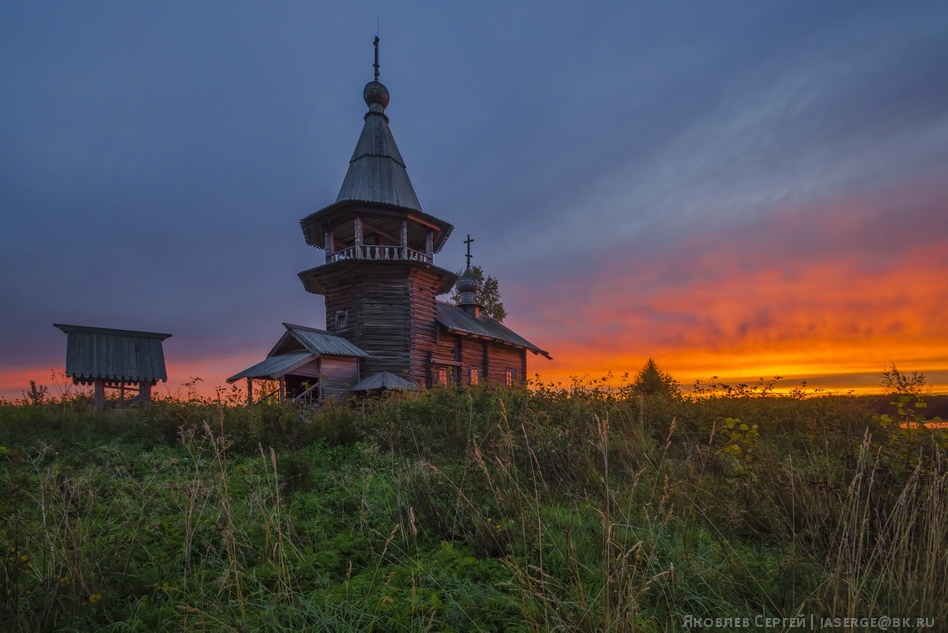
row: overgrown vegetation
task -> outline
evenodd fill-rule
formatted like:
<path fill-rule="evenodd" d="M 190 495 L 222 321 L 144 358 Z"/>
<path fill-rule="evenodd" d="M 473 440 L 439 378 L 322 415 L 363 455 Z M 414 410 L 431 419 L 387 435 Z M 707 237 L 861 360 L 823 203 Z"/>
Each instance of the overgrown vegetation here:
<path fill-rule="evenodd" d="M 0 620 L 9 631 L 685 631 L 687 618 L 900 617 L 948 623 L 948 437 L 914 422 L 924 411 L 913 397 L 883 416 L 858 398 L 803 393 L 776 397 L 764 385 L 738 388 L 705 387 L 700 398 L 663 394 L 636 397 L 595 384 L 509 389 L 434 390 L 423 394 L 313 411 L 273 403 L 243 409 L 226 399 L 157 402 L 148 410 L 96 412 L 86 396 L 38 394 L 0 408 Z"/>
<path fill-rule="evenodd" d="M 899 395 L 912 395 L 916 396 L 923 395 L 927 389 L 926 382 L 926 378 L 924 372 L 914 371 L 910 374 L 899 370 L 895 363 L 891 363 L 890 366 L 883 370 L 881 384 L 884 390 L 888 393 Z"/>

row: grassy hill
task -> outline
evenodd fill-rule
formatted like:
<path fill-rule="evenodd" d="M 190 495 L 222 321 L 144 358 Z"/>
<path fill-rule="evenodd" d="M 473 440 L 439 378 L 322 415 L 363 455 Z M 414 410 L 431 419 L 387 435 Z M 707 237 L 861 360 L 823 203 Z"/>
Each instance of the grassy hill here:
<path fill-rule="evenodd" d="M 437 390 L 409 397 L 310 411 L 274 404 L 245 408 L 219 401 L 157 402 L 148 410 L 95 412 L 86 398 L 0 404 L 0 620 L 9 631 L 670 631 L 695 629 L 719 618 L 727 631 L 738 617 L 780 631 L 827 618 L 918 617 L 936 629 L 948 626 L 948 440 L 947 432 L 901 426 L 924 412 L 911 397 L 881 416 L 878 400 L 826 395 L 773 396 L 757 388 L 707 392 L 702 399 L 616 396 L 594 386 L 568 388 Z"/>

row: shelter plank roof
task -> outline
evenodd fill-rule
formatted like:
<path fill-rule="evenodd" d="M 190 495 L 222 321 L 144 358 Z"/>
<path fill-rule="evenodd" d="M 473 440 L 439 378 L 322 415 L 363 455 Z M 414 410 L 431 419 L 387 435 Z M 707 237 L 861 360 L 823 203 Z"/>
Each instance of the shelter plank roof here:
<path fill-rule="evenodd" d="M 67 335 L 66 375 L 73 378 L 78 382 L 91 382 L 97 379 L 119 382 L 139 382 L 148 383 L 167 380 L 162 344 L 172 334 L 61 324 L 52 324 Z"/>

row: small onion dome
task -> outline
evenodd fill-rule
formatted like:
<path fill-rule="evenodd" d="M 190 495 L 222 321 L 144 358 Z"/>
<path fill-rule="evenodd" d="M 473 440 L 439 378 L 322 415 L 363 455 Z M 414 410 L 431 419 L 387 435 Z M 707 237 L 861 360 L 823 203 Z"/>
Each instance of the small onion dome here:
<path fill-rule="evenodd" d="M 369 106 L 371 111 L 380 111 L 385 109 L 389 103 L 390 97 L 388 90 L 381 82 L 375 81 L 371 81 L 365 85 L 363 92 L 363 96 L 365 103 Z M 374 105 L 380 106 L 380 109 L 373 108 Z"/>
<path fill-rule="evenodd" d="M 463 293 L 476 293 L 480 288 L 480 283 L 470 268 L 467 268 L 464 272 L 458 279 L 455 286 L 458 292 Z"/>

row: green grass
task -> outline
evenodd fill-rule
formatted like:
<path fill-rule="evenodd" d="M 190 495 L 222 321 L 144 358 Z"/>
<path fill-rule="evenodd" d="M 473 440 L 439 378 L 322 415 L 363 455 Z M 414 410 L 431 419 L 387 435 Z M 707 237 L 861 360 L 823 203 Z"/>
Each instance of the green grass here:
<path fill-rule="evenodd" d="M 898 424 L 911 410 L 880 417 L 866 399 L 836 396 L 773 396 L 762 390 L 715 391 L 700 399 L 621 398 L 598 387 L 438 390 L 402 398 L 308 412 L 273 403 L 247 409 L 219 401 L 157 402 L 148 410 L 95 412 L 86 397 L 0 404 L 0 619 L 9 631 L 684 631 L 686 618 L 769 617 L 921 617 L 948 624 L 948 440 L 943 431 L 904 429 Z"/>

